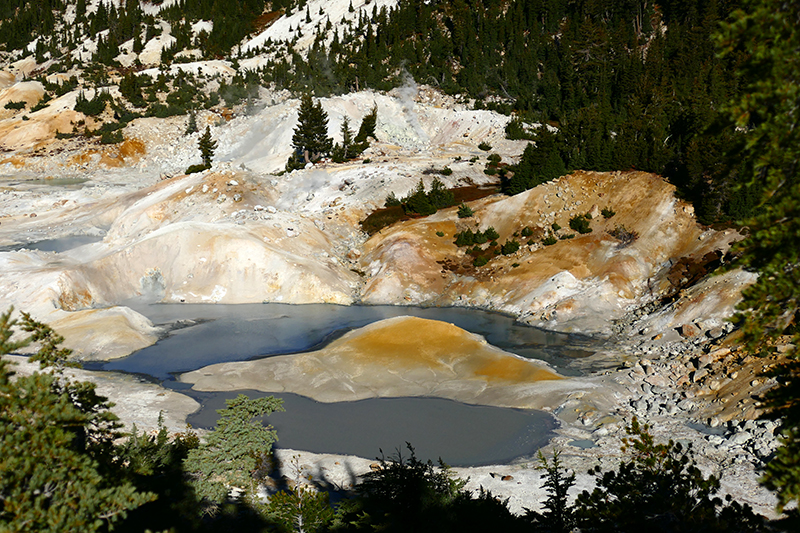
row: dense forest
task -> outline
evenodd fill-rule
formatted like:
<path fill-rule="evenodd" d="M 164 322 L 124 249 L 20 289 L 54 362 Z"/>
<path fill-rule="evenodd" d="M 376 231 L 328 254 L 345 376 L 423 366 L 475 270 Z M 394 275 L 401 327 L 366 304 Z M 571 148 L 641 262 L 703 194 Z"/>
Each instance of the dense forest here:
<path fill-rule="evenodd" d="M 629 0 L 592 1 L 488 0 L 474 2 L 455 0 L 425 3 L 403 0 L 394 11 L 374 9 L 349 31 L 334 30 L 334 40 L 327 46 L 321 32 L 306 61 L 289 47 L 287 57 L 273 63 L 263 79 L 298 90 L 311 90 L 318 94 L 347 91 L 366 86 L 384 90 L 401 83 L 407 71 L 420 83 L 432 84 L 449 93 L 464 94 L 477 100 L 476 105 L 514 114 L 521 119 L 508 133 L 510 137 L 536 139 L 535 132 L 527 131 L 522 121 L 548 123 L 560 129 L 555 139 L 548 139 L 548 154 L 538 158 L 556 160 L 544 174 L 548 179 L 567 169 L 611 170 L 633 168 L 662 174 L 676 184 L 683 195 L 694 202 L 702 222 L 740 219 L 750 214 L 752 193 L 746 188 L 736 189 L 738 175 L 721 160 L 722 147 L 737 142 L 735 130 L 724 122 L 721 105 L 737 94 L 740 81 L 734 73 L 740 57 L 717 58 L 711 35 L 737 6 L 737 1 L 700 0 L 652 2 Z M 516 193 L 541 181 L 524 174 L 505 189 Z"/>
<path fill-rule="evenodd" d="M 739 94 L 743 78 L 735 74 L 742 57 L 736 54 L 718 57 L 712 35 L 738 6 L 738 0 L 666 0 L 657 4 L 639 0 L 501 0 L 424 2 L 403 0 L 392 11 L 368 4 L 358 11 L 358 22 L 339 26 L 319 23 L 313 46 L 304 55 L 294 49 L 292 43 L 271 43 L 250 53 L 269 52 L 274 59 L 259 72 L 242 72 L 232 82 L 230 91 L 249 95 L 257 83 L 323 96 L 362 88 L 387 89 L 402 84 L 410 73 L 416 81 L 473 99 L 477 108 L 490 108 L 517 117 L 507 131 L 510 138 L 535 140 L 544 153 L 528 153 L 538 164 L 523 161 L 524 169 L 504 180 L 504 191 L 513 194 L 572 169 L 607 170 L 639 169 L 661 174 L 675 184 L 682 196 L 694 202 L 698 218 L 705 223 L 742 220 L 751 214 L 757 191 L 740 183 L 739 172 L 722 158 L 723 148 L 743 142 L 721 106 Z M 162 31 L 153 16 L 143 14 L 137 0 L 127 0 L 118 9 L 103 3 L 87 16 L 85 0 L 77 0 L 75 25 L 52 34 L 55 14 L 67 10 L 62 0 L 13 1 L 0 8 L 0 42 L 9 50 L 22 47 L 38 33 L 35 54 L 43 61 L 46 50 L 53 56 L 102 31 L 93 62 L 113 66 L 121 43 L 133 39 L 134 52 Z M 158 17 L 170 22 L 174 43 L 162 53 L 162 62 L 171 62 L 182 49 L 200 49 L 206 58 L 226 57 L 234 61 L 241 56 L 240 42 L 261 27 L 264 17 L 308 8 L 302 0 L 183 0 L 162 11 Z M 526 125 L 545 122 L 559 129 L 556 135 L 543 138 Z M 193 34 L 191 24 L 199 20 L 214 20 L 212 31 Z M 187 112 L 191 106 L 177 105 L 171 110 L 155 109 L 156 116 Z M 72 59 L 66 57 L 62 68 L 72 66 Z"/>

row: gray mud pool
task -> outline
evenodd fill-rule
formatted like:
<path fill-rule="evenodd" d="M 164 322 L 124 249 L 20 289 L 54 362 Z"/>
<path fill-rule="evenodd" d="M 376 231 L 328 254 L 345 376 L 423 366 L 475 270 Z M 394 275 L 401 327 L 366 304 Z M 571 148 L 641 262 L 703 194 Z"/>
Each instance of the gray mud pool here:
<path fill-rule="evenodd" d="M 216 363 L 243 360 L 310 351 L 321 347 L 349 331 L 386 318 L 408 315 L 449 322 L 465 330 L 482 335 L 493 345 L 522 356 L 548 361 L 563 374 L 576 374 L 569 364 L 592 353 L 593 341 L 524 326 L 505 315 L 460 308 L 418 308 L 414 307 L 259 304 L 233 305 L 173 304 L 138 304 L 129 301 L 130 306 L 147 316 L 155 323 L 170 326 L 171 332 L 156 344 L 124 358 L 103 364 L 101 370 L 130 372 L 148 376 L 199 401 L 203 407 L 188 420 L 195 427 L 212 428 L 216 420 L 216 410 L 224 407 L 224 400 L 243 392 L 251 397 L 267 395 L 257 391 L 241 391 L 222 393 L 197 392 L 174 380 L 174 375 Z M 299 395 L 274 393 L 284 400 L 285 413 L 275 413 L 266 420 L 277 429 L 280 447 L 323 453 L 350 454 L 374 459 L 382 452 L 388 457 L 400 450 L 406 453 L 406 441 L 414 445 L 419 458 L 444 461 L 456 467 L 507 462 L 519 457 L 531 455 L 551 437 L 557 421 L 550 415 L 540 411 L 469 405 L 439 398 L 382 398 L 349 402 L 321 403 Z"/>

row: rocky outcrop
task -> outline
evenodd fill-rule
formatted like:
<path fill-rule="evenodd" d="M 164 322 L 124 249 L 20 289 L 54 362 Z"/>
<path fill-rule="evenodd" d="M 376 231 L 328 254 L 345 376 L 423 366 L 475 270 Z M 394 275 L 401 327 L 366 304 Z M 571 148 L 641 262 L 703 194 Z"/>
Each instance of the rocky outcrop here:
<path fill-rule="evenodd" d="M 691 207 L 674 197 L 674 187 L 654 175 L 639 172 L 594 173 L 578 172 L 512 197 L 499 196 L 474 203 L 475 218 L 458 219 L 454 208 L 383 230 L 367 241 L 360 265 L 368 277 L 362 300 L 371 303 L 477 306 L 512 313 L 531 325 L 566 331 L 611 334 L 613 320 L 620 318 L 631 308 L 670 295 L 690 280 L 673 281 L 675 270 L 670 267 L 683 258 L 703 257 L 710 253 L 718 258 L 738 236 L 734 231 L 717 232 L 701 228 L 694 219 Z M 520 250 L 509 256 L 497 256 L 484 267 L 471 268 L 472 257 L 454 245 L 454 235 L 463 229 L 484 230 L 493 226 L 500 236 L 498 244 L 514 239 L 522 244 Z M 592 212 L 591 233 L 580 235 L 569 229 L 570 218 Z M 541 238 L 550 233 L 567 238 L 546 247 Z M 616 212 L 610 219 L 600 215 L 600 206 Z M 635 238 L 620 242 L 619 227 Z M 530 237 L 521 236 L 526 227 Z M 738 288 L 752 278 L 744 278 Z M 553 225 L 562 228 L 553 233 Z"/>

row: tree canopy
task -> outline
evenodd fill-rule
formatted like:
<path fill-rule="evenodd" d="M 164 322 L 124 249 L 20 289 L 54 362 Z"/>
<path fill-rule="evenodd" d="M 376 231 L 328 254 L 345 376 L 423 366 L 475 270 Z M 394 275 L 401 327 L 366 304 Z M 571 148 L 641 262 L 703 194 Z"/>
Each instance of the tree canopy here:
<path fill-rule="evenodd" d="M 797 348 L 800 344 L 800 181 L 800 51 L 800 4 L 778 0 L 746 0 L 715 37 L 723 57 L 742 55 L 746 57 L 737 71 L 744 84 L 740 97 L 732 99 L 726 110 L 733 125 L 745 132 L 743 141 L 729 147 L 725 155 L 738 165 L 745 185 L 763 191 L 756 215 L 744 221 L 748 231 L 746 238 L 735 245 L 732 251 L 741 256 L 732 264 L 759 273 L 758 280 L 744 291 L 738 315 L 748 347 L 755 352 L 766 350 L 778 335 L 791 334 L 793 346 L 785 363 L 774 369 L 773 375 L 779 377 L 780 385 L 767 395 L 765 404 L 773 416 L 782 419 L 783 444 L 778 450 L 777 455 L 767 466 L 765 480 L 767 486 L 777 491 L 781 507 L 791 502 L 800 503 L 800 353 Z"/>
<path fill-rule="evenodd" d="M 111 452 L 112 440 L 120 436 L 116 417 L 110 412 L 107 400 L 96 394 L 93 384 L 70 381 L 61 373 L 69 351 L 57 347 L 63 339 L 25 313 L 20 321 L 12 320 L 10 311 L 0 315 L 0 355 L 14 351 L 32 342 L 39 342 L 40 348 L 31 359 L 40 361 L 43 371 L 27 376 L 15 376 L 10 362 L 0 358 L 0 495 L 2 502 L 0 509 L 0 529 L 12 531 L 74 531 L 83 532 L 100 530 L 125 517 L 128 512 L 155 498 L 153 494 L 140 491 L 123 476 L 108 475 L 114 461 Z M 31 334 L 22 341 L 10 342 L 16 327 Z"/>

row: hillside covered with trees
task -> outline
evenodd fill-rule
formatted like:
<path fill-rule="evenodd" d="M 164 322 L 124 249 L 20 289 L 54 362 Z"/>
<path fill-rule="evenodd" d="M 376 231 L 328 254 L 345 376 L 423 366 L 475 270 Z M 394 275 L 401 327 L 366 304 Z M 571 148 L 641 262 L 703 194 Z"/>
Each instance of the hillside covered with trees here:
<path fill-rule="evenodd" d="M 735 225 L 744 236 L 724 259 L 726 269 L 741 268 L 761 275 L 744 293 L 735 321 L 751 354 L 767 353 L 777 338 L 791 339 L 785 361 L 770 371 L 777 385 L 763 400 L 767 415 L 781 420 L 782 445 L 766 466 L 764 482 L 777 496 L 785 521 L 766 525 L 745 507 L 718 499 L 719 479 L 702 475 L 680 444 L 654 442 L 646 427 L 630 424 L 625 458 L 614 471 L 592 470 L 598 485 L 567 506 L 566 491 L 573 481 L 555 459 L 541 462 L 550 496 L 543 511 L 517 517 L 489 493 L 469 494 L 445 468 L 398 456 L 365 477 L 334 511 L 326 494 L 283 486 L 266 505 L 254 496 L 268 469 L 275 433 L 253 420 L 281 408 L 276 400 L 230 402 L 216 431 L 202 444 L 195 434 L 121 435 L 110 405 L 89 385 L 64 378 L 66 356 L 54 331 L 27 316 L 15 323 L 10 313 L 0 316 L 0 356 L 38 341 L 42 372 L 18 377 L 9 363 L 0 360 L 0 504 L 0 529 L 53 531 L 136 530 L 213 530 L 231 527 L 285 531 L 442 531 L 489 527 L 525 531 L 640 531 L 643 527 L 667 531 L 795 531 L 800 520 L 800 336 L 800 180 L 800 7 L 780 0 L 500 0 L 400 0 L 394 8 L 362 8 L 357 23 L 338 26 L 320 23 L 310 49 L 295 49 L 299 36 L 242 51 L 242 44 L 284 13 L 309 12 L 305 0 L 180 0 L 159 11 L 160 1 L 101 2 L 91 13 L 86 0 L 5 0 L 0 7 L 0 53 L 7 62 L 32 57 L 38 66 L 25 76 L 42 83 L 46 96 L 29 111 L 44 109 L 53 98 L 79 90 L 73 109 L 89 117 L 114 117 L 93 132 L 85 123 L 57 139 L 100 136 L 102 144 L 120 143 L 125 125 L 140 118 L 188 115 L 196 133 L 195 111 L 215 107 L 253 106 L 261 85 L 302 96 L 301 118 L 287 172 L 333 155 L 334 164 L 349 161 L 363 151 L 376 131 L 377 107 L 362 122 L 357 135 L 345 121 L 341 146 L 327 136 L 327 115 L 317 99 L 367 88 L 386 91 L 412 80 L 456 97 L 463 104 L 512 116 L 505 133 L 508 139 L 531 141 L 515 165 L 486 165 L 507 195 L 515 195 L 574 170 L 643 170 L 664 176 L 695 209 L 700 224 Z M 438 181 L 428 193 L 422 182 L 402 200 L 393 195 L 387 201 L 417 217 L 454 205 L 455 197 Z M 158 74 L 146 76 L 140 63 L 123 66 L 118 59 L 127 41 L 137 53 L 163 33 L 167 22 L 173 40 L 161 53 Z M 197 60 L 225 60 L 235 74 L 227 78 L 169 71 L 169 65 Z M 216 143 L 207 124 L 200 145 L 203 171 L 211 167 Z M 495 239 L 486 232 L 457 234 L 458 246 Z M 239 62 L 256 54 L 265 57 L 260 67 L 245 70 Z M 495 254 L 514 254 L 521 244 L 508 240 Z M 26 102 L 8 102 L 8 113 L 28 113 Z M 213 20 L 213 29 L 193 32 L 193 24 Z M 243 486 L 240 499 L 228 498 L 232 485 Z M 469 220 L 474 212 L 463 203 L 458 216 Z M 96 40 L 96 50 L 84 55 L 86 41 Z M 230 428 L 250 430 L 245 439 Z"/>

